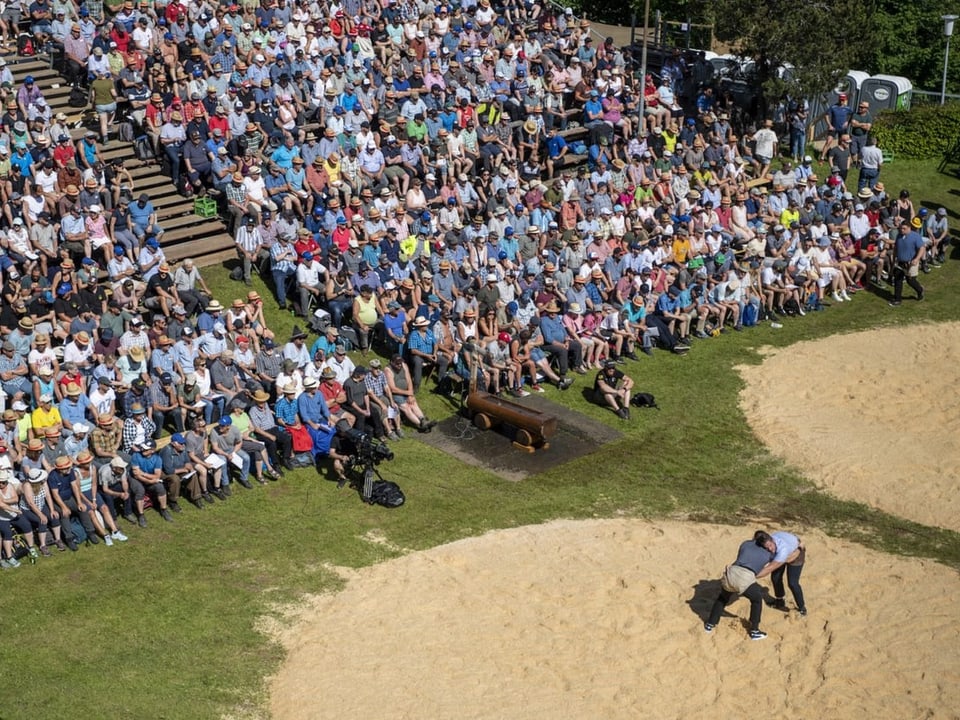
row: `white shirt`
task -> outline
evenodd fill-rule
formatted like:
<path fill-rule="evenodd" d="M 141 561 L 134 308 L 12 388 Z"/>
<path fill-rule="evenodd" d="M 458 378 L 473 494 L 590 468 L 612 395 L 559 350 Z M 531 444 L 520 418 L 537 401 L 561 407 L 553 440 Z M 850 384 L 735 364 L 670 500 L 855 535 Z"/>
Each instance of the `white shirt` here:
<path fill-rule="evenodd" d="M 298 284 L 313 288 L 319 286 L 322 276 L 325 276 L 325 268 L 315 259 L 308 263 L 300 263 L 297 269 L 297 280 Z"/>

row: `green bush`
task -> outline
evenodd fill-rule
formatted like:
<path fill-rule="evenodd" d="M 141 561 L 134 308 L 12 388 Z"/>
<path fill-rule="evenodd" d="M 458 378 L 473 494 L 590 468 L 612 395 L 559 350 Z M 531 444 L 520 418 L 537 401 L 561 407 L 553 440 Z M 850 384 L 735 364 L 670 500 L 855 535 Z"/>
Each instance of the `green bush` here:
<path fill-rule="evenodd" d="M 898 158 L 922 160 L 938 159 L 953 146 L 960 134 L 960 102 L 952 102 L 945 105 L 924 105 L 916 106 L 909 111 L 883 111 L 876 117 L 873 127 L 873 131 L 877 138 L 879 147 L 886 151 L 893 152 Z"/>

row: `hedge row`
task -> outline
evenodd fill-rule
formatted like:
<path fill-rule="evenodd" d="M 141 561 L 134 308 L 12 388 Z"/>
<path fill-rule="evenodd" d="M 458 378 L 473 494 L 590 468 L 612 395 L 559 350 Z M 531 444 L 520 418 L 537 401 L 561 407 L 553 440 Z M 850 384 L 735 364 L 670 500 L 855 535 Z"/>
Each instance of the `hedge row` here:
<path fill-rule="evenodd" d="M 939 159 L 951 148 L 960 136 L 960 102 L 953 102 L 942 105 L 917 105 L 909 111 L 883 111 L 877 116 L 873 125 L 873 131 L 878 140 L 878 145 L 884 150 L 893 152 L 899 158 L 924 160 Z"/>

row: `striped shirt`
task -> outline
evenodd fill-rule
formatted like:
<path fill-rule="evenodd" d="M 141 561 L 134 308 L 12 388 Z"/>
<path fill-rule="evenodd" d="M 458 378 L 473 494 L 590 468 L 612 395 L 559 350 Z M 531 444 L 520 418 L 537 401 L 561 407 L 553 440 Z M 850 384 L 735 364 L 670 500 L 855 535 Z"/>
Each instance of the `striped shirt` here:
<path fill-rule="evenodd" d="M 255 226 L 251 229 L 245 225 L 241 225 L 236 233 L 235 242 L 238 247 L 246 253 L 253 254 L 257 253 L 262 244 L 259 228 Z"/>

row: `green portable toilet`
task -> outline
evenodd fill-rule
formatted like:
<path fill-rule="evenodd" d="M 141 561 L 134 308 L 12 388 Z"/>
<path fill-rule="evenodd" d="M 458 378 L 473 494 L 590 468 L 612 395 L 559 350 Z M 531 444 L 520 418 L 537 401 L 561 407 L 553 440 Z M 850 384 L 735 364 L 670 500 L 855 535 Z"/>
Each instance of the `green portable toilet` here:
<path fill-rule="evenodd" d="M 860 100 L 868 100 L 872 112 L 888 109 L 901 110 L 909 110 L 911 105 L 913 86 L 910 80 L 902 76 L 880 75 L 875 75 L 866 80 L 861 87 Z"/>

